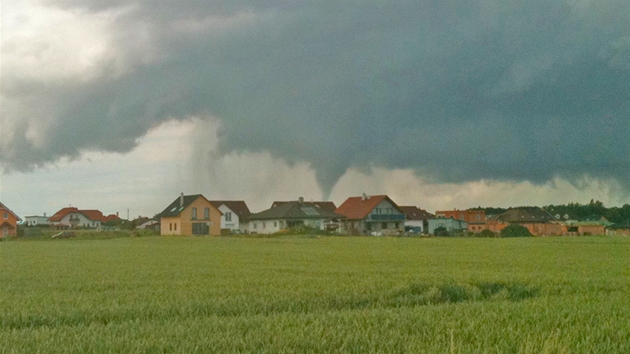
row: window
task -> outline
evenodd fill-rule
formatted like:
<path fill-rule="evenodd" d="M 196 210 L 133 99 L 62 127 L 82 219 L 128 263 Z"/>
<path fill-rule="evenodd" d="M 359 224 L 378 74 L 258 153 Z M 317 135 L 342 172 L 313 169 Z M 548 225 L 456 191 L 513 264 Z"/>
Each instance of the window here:
<path fill-rule="evenodd" d="M 192 211 L 192 218 L 193 220 L 197 219 L 197 208 L 194 208 L 193 206 Z"/>
<path fill-rule="evenodd" d="M 276 228 L 277 227 L 277 223 L 275 220 L 273 223 L 273 227 Z"/>
<path fill-rule="evenodd" d="M 279 223 L 280 227 L 280 229 L 283 229 L 284 227 L 284 221 L 281 220 Z"/>
<path fill-rule="evenodd" d="M 169 225 L 169 231 L 172 231 L 173 229 L 173 225 L 171 222 Z"/>
<path fill-rule="evenodd" d="M 255 221 L 253 224 L 253 229 L 256 229 L 257 228 L 257 224 Z"/>
<path fill-rule="evenodd" d="M 381 228 L 383 229 L 387 229 L 387 223 L 383 222 L 385 223 L 382 223 Z"/>
<path fill-rule="evenodd" d="M 210 219 L 210 209 L 208 208 L 204 208 L 204 219 Z"/>
<path fill-rule="evenodd" d="M 177 231 L 177 223 L 175 223 L 174 226 L 174 230 Z"/>
<path fill-rule="evenodd" d="M 231 212 L 227 212 L 223 215 L 225 216 L 225 221 L 227 222 L 231 221 L 232 212 L 231 214 Z"/>
<path fill-rule="evenodd" d="M 476 220 L 479 221 L 481 220 L 481 217 L 478 213 L 476 216 Z"/>
<path fill-rule="evenodd" d="M 263 221 L 262 223 L 262 227 L 263 229 L 266 228 L 266 222 Z"/>
<path fill-rule="evenodd" d="M 394 228 L 398 229 L 399 227 L 399 223 L 397 222 L 393 225 L 395 225 Z"/>
<path fill-rule="evenodd" d="M 8 219 L 8 212 L 5 212 L 4 215 L 4 219 Z"/>

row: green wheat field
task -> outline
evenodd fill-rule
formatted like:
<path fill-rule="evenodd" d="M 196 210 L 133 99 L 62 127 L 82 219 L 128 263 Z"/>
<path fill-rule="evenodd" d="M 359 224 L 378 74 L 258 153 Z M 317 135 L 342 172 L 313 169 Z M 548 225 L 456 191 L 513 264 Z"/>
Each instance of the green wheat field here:
<path fill-rule="evenodd" d="M 630 237 L 572 237 L 501 239 L 445 238 L 294 237 L 273 238 L 149 237 L 104 239 L 22 240 L 0 242 L 0 353 L 371 353 L 630 353 Z"/>

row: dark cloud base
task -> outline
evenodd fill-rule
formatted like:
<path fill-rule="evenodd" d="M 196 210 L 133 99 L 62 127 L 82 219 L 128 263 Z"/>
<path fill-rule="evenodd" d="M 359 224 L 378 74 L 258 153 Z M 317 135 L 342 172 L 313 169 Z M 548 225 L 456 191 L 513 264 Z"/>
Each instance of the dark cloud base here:
<path fill-rule="evenodd" d="M 558 176 L 571 180 L 587 176 L 617 180 L 630 190 L 630 31 L 625 1 L 602 1 L 583 9 L 569 2 L 524 1 L 490 2 L 475 5 L 456 2 L 413 1 L 390 3 L 365 1 L 357 4 L 263 1 L 181 1 L 173 2 L 48 0 L 51 5 L 97 12 L 134 3 L 134 10 L 116 19 L 119 36 L 148 27 L 151 41 L 163 59 L 138 68 L 123 77 L 87 82 L 45 83 L 48 89 L 34 92 L 3 90 L 3 94 L 39 96 L 54 121 L 46 147 L 35 147 L 27 141 L 25 130 L 17 131 L 10 147 L 0 153 L 4 169 L 26 169 L 66 156 L 75 156 L 82 150 L 128 151 L 147 130 L 165 120 L 203 114 L 217 116 L 223 125 L 219 133 L 221 151 L 266 151 L 289 162 L 310 161 L 325 195 L 348 168 L 375 165 L 391 168 L 410 168 L 437 182 L 459 182 L 483 179 L 544 182 Z M 200 25 L 189 31 L 178 30 L 177 23 L 211 23 L 220 19 L 235 24 L 221 27 Z M 18 75 L 10 78 L 13 88 L 26 86 Z M 131 52 L 137 43 L 121 41 L 122 48 Z"/>

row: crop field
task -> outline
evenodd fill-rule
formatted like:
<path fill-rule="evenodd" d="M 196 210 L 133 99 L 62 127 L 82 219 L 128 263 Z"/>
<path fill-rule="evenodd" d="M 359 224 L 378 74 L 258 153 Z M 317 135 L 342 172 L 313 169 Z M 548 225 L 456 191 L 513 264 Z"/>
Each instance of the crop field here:
<path fill-rule="evenodd" d="M 321 352 L 392 353 L 630 353 L 630 237 L 564 237 L 506 239 L 343 237 L 292 237 L 274 238 L 146 237 L 105 239 L 23 240 L 0 242 L 0 353 L 172 353 L 317 353 Z"/>

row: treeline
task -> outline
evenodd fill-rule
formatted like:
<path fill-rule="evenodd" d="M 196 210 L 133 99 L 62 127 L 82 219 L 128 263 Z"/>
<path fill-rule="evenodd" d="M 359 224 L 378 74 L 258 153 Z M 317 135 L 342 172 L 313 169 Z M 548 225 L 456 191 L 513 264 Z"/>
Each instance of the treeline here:
<path fill-rule="evenodd" d="M 564 219 L 565 215 L 569 215 L 569 219 L 576 220 L 587 220 L 598 219 L 602 217 L 613 223 L 622 223 L 630 220 L 630 204 L 626 204 L 621 207 L 614 207 L 606 208 L 602 202 L 591 200 L 588 204 L 572 203 L 565 205 L 553 205 L 545 206 L 542 208 L 552 215 L 559 215 Z"/>
<path fill-rule="evenodd" d="M 565 205 L 552 205 L 544 206 L 541 208 L 554 216 L 559 215 L 562 220 L 566 219 L 582 221 L 598 219 L 602 217 L 613 223 L 619 223 L 630 222 L 630 204 L 626 204 L 621 207 L 614 207 L 606 208 L 602 202 L 592 200 L 587 204 L 573 203 L 569 203 Z M 508 210 L 506 208 L 484 207 L 479 206 L 471 209 L 480 210 L 485 210 L 487 216 L 497 215 Z"/>

